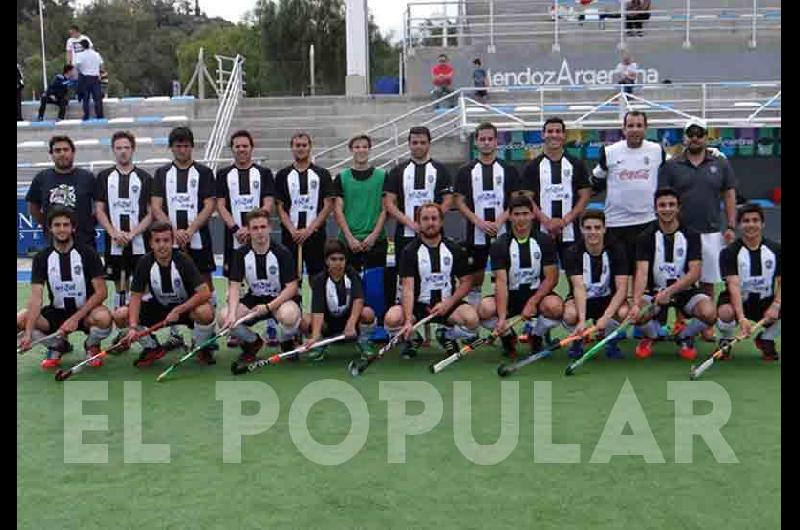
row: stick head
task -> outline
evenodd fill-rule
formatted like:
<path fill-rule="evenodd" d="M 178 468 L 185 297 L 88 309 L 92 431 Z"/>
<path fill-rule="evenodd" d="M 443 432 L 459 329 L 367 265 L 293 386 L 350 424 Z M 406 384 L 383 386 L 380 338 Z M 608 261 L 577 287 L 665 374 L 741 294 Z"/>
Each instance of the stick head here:
<path fill-rule="evenodd" d="M 692 364 L 690 367 L 689 378 L 689 380 L 693 380 L 692 381 L 696 379 L 695 368 L 696 367 Z"/>
<path fill-rule="evenodd" d="M 574 368 L 570 365 L 566 367 L 565 371 L 565 375 L 568 376 L 574 375 Z"/>
<path fill-rule="evenodd" d="M 164 372 L 160 374 L 159 374 L 156 379 L 156 382 L 162 382 L 165 378 L 166 377 L 168 372 Z"/>
<path fill-rule="evenodd" d="M 69 378 L 70 374 L 71 376 L 71 371 L 60 369 L 56 371 L 55 376 L 55 380 L 58 381 L 64 381 Z"/>
<path fill-rule="evenodd" d="M 347 371 L 351 377 L 357 377 L 362 373 L 359 369 L 358 361 L 354 359 L 354 360 L 349 361 L 347 365 Z"/>
<path fill-rule="evenodd" d="M 436 374 L 437 373 L 435 368 L 436 364 L 437 363 L 431 363 L 429 366 L 429 371 L 434 374 Z"/>
<path fill-rule="evenodd" d="M 503 377 L 505 377 L 511 373 L 511 372 L 505 365 L 501 364 L 497 366 L 497 372 L 498 376 Z"/>
<path fill-rule="evenodd" d="M 231 373 L 234 375 L 240 375 L 245 373 L 249 370 L 248 369 L 247 365 L 236 362 L 238 361 L 233 361 L 231 365 Z"/>

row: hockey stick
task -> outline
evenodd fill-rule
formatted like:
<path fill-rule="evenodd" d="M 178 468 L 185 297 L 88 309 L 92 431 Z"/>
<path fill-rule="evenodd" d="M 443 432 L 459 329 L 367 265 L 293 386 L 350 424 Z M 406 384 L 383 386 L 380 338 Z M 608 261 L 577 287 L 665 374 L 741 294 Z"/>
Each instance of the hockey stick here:
<path fill-rule="evenodd" d="M 57 337 L 62 333 L 58 329 L 56 332 L 40 338 L 31 342 L 31 347 L 23 350 L 21 347 L 17 347 L 16 354 L 21 355 L 28 351 L 37 345 Z"/>
<path fill-rule="evenodd" d="M 442 371 L 452 364 L 462 359 L 477 348 L 486 344 L 493 342 L 500 334 L 495 329 L 489 336 L 478 340 L 470 344 L 466 344 L 458 351 L 446 358 L 436 363 L 430 365 L 430 370 L 434 375 Z M 522 316 L 516 316 L 507 322 L 504 332 L 512 327 L 522 320 Z"/>
<path fill-rule="evenodd" d="M 754 334 L 757 330 L 765 325 L 767 319 L 766 317 L 756 323 L 749 335 L 739 335 L 732 339 L 728 344 L 714 352 L 713 354 L 696 368 L 692 365 L 690 368 L 689 380 L 695 380 L 698 378 L 707 370 L 725 353 L 729 351 L 736 343 L 746 339 Z"/>
<path fill-rule="evenodd" d="M 385 354 L 400 342 L 401 342 L 403 338 L 399 332 L 391 338 L 389 342 L 382 347 L 376 354 L 366 359 L 351 360 L 347 365 L 347 369 L 351 376 L 355 377 L 361 375 L 367 368 L 371 364 L 376 361 L 381 359 Z M 437 316 L 435 315 L 429 315 L 412 326 L 412 333 L 419 328 Z"/>
<path fill-rule="evenodd" d="M 325 346 L 342 340 L 347 337 L 343 334 L 318 341 L 307 347 L 302 346 L 290 351 L 276 354 L 266 359 L 260 359 L 248 364 L 240 364 L 234 361 L 231 366 L 231 373 L 234 375 L 240 375 L 246 373 L 252 372 L 261 367 L 276 364 L 290 357 L 316 348 Z"/>
<path fill-rule="evenodd" d="M 567 345 L 579 339 L 583 339 L 589 336 L 597 329 L 595 325 L 580 333 L 571 335 L 545 349 L 525 357 L 516 362 L 509 365 L 500 364 L 497 368 L 497 372 L 500 377 L 505 377 L 515 372 L 521 368 L 541 359 L 550 356 L 554 351 Z"/>

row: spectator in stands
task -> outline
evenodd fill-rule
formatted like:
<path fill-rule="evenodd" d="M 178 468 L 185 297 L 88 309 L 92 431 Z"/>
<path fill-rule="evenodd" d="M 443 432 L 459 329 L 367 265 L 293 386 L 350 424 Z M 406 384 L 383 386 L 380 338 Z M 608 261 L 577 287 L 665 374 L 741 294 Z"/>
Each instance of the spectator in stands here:
<path fill-rule="evenodd" d="M 90 97 L 94 100 L 95 114 L 96 119 L 103 119 L 103 110 L 100 75 L 100 70 L 103 64 L 102 56 L 91 48 L 88 40 L 82 40 L 81 45 L 84 50 L 76 54 L 75 59 L 75 65 L 79 74 L 78 87 L 78 91 L 84 94 L 83 101 L 84 121 L 89 120 L 89 101 Z"/>
<path fill-rule="evenodd" d="M 487 72 L 482 66 L 481 60 L 478 57 L 473 60 L 474 69 L 472 74 L 473 80 L 474 87 L 485 87 L 489 86 Z M 486 90 L 479 90 L 474 93 L 478 101 L 485 102 L 488 94 Z"/>
<path fill-rule="evenodd" d="M 58 120 L 64 120 L 69 98 L 69 88 L 76 88 L 75 67 L 70 64 L 66 64 L 63 69 L 62 73 L 55 75 L 42 95 L 38 115 L 38 120 L 42 121 L 46 111 L 47 104 L 53 104 L 59 107 Z"/>
<path fill-rule="evenodd" d="M 22 98 L 22 90 L 24 86 L 24 79 L 21 67 L 17 61 L 17 121 L 23 121 L 22 110 L 21 106 Z"/>
<path fill-rule="evenodd" d="M 629 0 L 626 5 L 626 28 L 628 36 L 643 36 L 643 22 L 650 18 L 651 0 Z"/>
<path fill-rule="evenodd" d="M 633 87 L 632 85 L 636 83 L 636 78 L 638 71 L 638 67 L 637 63 L 633 62 L 631 55 L 627 52 L 623 52 L 621 63 L 618 63 L 614 72 L 619 78 L 617 83 L 623 87 L 624 92 L 629 93 L 633 93 Z"/>
<path fill-rule="evenodd" d="M 432 75 L 434 88 L 432 91 L 434 98 L 438 99 L 452 93 L 452 87 L 454 70 L 446 55 L 442 54 L 438 56 L 437 62 L 432 69 Z M 451 102 L 449 106 L 454 106 Z"/>
<path fill-rule="evenodd" d="M 73 24 L 69 29 L 69 37 L 66 42 L 66 53 L 67 55 L 66 60 L 67 64 L 75 64 L 75 59 L 77 54 L 87 48 L 94 48 L 91 39 L 87 36 L 82 34 L 78 26 Z M 84 47 L 82 41 L 86 41 L 88 44 Z"/>

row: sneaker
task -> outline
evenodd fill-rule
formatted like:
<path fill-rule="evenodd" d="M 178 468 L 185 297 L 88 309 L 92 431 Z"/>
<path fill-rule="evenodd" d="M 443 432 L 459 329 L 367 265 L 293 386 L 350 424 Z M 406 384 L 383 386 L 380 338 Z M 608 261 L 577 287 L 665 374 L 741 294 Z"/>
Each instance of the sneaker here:
<path fill-rule="evenodd" d="M 528 343 L 530 346 L 530 353 L 537 353 L 544 349 L 544 341 L 543 337 L 531 333 L 528 337 Z"/>
<path fill-rule="evenodd" d="M 101 353 L 100 343 L 90 346 L 88 346 L 85 341 L 84 346 L 85 356 L 87 360 Z M 99 358 L 94 359 L 89 362 L 89 366 L 97 368 L 102 366 L 103 364 L 102 358 L 98 357 Z"/>
<path fill-rule="evenodd" d="M 762 355 L 762 360 L 767 361 L 775 361 L 779 360 L 779 352 L 776 350 L 774 341 L 770 340 L 761 339 L 759 334 L 754 341 L 757 348 L 761 351 Z"/>
<path fill-rule="evenodd" d="M 724 361 L 730 360 L 732 357 L 731 344 L 734 340 L 731 338 L 721 338 L 718 342 L 718 348 L 721 352 L 719 359 Z"/>
<path fill-rule="evenodd" d="M 57 368 L 60 364 L 61 352 L 54 349 L 48 349 L 46 353 L 45 359 L 42 360 L 41 365 L 42 370 L 49 370 Z"/>
<path fill-rule="evenodd" d="M 151 348 L 145 348 L 141 353 L 138 359 L 134 361 L 133 366 L 139 368 L 148 367 L 155 361 L 165 356 L 168 351 L 162 346 L 158 346 Z"/>
<path fill-rule="evenodd" d="M 570 345 L 568 352 L 568 358 L 573 360 L 580 359 L 584 354 L 584 345 L 582 340 L 574 340 Z"/>
<path fill-rule="evenodd" d="M 694 346 L 694 342 L 693 338 L 687 337 L 679 340 L 680 347 L 679 354 L 683 359 L 690 361 L 694 361 L 697 356 L 697 351 Z"/>
<path fill-rule="evenodd" d="M 198 363 L 208 365 L 215 365 L 216 363 L 211 346 L 209 346 L 198 351 L 196 358 L 197 358 Z"/>
<path fill-rule="evenodd" d="M 650 357 L 652 354 L 654 339 L 648 338 L 643 338 L 637 345 L 635 351 L 635 356 L 640 359 L 644 359 Z"/>
<path fill-rule="evenodd" d="M 677 319 L 674 323 L 671 331 L 671 335 L 675 338 L 676 341 L 680 341 L 679 335 L 686 329 L 686 325 L 685 320 L 681 319 Z"/>
<path fill-rule="evenodd" d="M 176 335 L 170 334 L 168 338 L 163 342 L 162 347 L 164 348 L 165 352 L 183 348 L 186 346 L 184 339 L 181 335 Z"/>
<path fill-rule="evenodd" d="M 402 351 L 401 352 L 401 358 L 405 360 L 410 360 L 417 356 L 417 350 L 414 346 L 413 342 L 406 342 Z"/>
<path fill-rule="evenodd" d="M 459 350 L 459 346 L 457 341 L 446 337 L 446 329 L 440 326 L 435 333 L 435 337 L 440 346 L 442 347 L 447 355 L 450 356 L 454 354 Z"/>
<path fill-rule="evenodd" d="M 356 344 L 359 351 L 361 355 L 361 359 L 365 360 L 374 357 L 377 353 L 372 345 L 372 343 L 368 341 L 358 341 Z"/>
<path fill-rule="evenodd" d="M 517 336 L 513 329 L 507 334 L 500 336 L 503 350 L 501 355 L 506 358 L 513 359 L 517 357 L 516 345 L 518 340 Z"/>
<path fill-rule="evenodd" d="M 241 346 L 242 352 L 238 358 L 238 362 L 246 364 L 249 364 L 256 361 L 256 357 L 258 352 L 261 348 L 263 346 L 264 342 L 259 336 L 256 340 L 250 343 L 242 343 Z"/>
<path fill-rule="evenodd" d="M 606 357 L 610 359 L 620 359 L 624 358 L 624 354 L 620 348 L 618 343 L 623 339 L 618 336 L 606 343 L 605 349 Z"/>

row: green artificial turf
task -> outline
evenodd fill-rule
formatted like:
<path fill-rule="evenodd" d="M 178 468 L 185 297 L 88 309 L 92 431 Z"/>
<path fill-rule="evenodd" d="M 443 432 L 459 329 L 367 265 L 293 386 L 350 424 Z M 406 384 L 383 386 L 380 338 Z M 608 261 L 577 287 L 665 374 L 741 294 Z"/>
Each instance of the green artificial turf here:
<path fill-rule="evenodd" d="M 694 438 L 693 464 L 675 464 L 675 411 L 667 396 L 668 382 L 688 383 L 688 364 L 677 357 L 674 343 L 658 343 L 653 357 L 642 362 L 632 358 L 633 340 L 623 342 L 626 359 L 612 362 L 600 356 L 583 366 L 575 377 L 565 378 L 566 355 L 562 350 L 502 381 L 494 372 L 500 357 L 497 347 L 485 347 L 435 377 L 427 371 L 429 363 L 443 356 L 436 346 L 425 350 L 413 361 L 401 361 L 396 350 L 355 380 L 346 375 L 345 366 L 354 353 L 351 346 L 332 347 L 320 365 L 304 361 L 279 365 L 238 377 L 230 375 L 229 366 L 236 353 L 222 343 L 217 366 L 207 367 L 191 362 L 177 369 L 167 382 L 155 383 L 155 376 L 176 358 L 173 353 L 146 371 L 132 368 L 133 353 L 107 358 L 103 369 L 85 371 L 63 384 L 39 368 L 41 349 L 17 358 L 17 515 L 19 528 L 506 528 L 777 528 L 780 524 L 780 363 L 763 363 L 751 343 L 737 345 L 734 361 L 712 367 L 697 384 L 719 384 L 731 398 L 731 416 L 721 431 L 740 462 L 718 463 L 704 441 Z M 295 397 L 308 384 L 325 378 L 344 382 L 363 396 L 369 410 L 369 431 L 365 447 L 344 465 L 324 466 L 308 460 L 295 446 L 289 432 L 289 411 Z M 268 384 L 281 400 L 278 420 L 268 431 L 242 439 L 241 464 L 222 463 L 222 402 L 215 399 L 215 383 L 235 380 Z M 433 384 L 444 402 L 441 422 L 428 433 L 406 438 L 406 463 L 388 463 L 387 402 L 378 398 L 380 383 L 418 381 Z M 519 438 L 515 449 L 498 465 L 477 465 L 461 455 L 454 441 L 454 383 L 471 383 L 472 432 L 479 443 L 494 444 L 500 433 L 500 384 L 519 388 Z M 608 464 L 588 463 L 626 379 L 630 382 L 666 464 L 646 464 L 641 456 L 614 456 Z M 69 386 L 88 381 L 108 381 L 108 401 L 85 401 L 82 414 L 108 415 L 108 431 L 85 431 L 82 442 L 108 445 L 108 464 L 64 464 L 64 395 Z M 170 445 L 170 464 L 123 463 L 123 383 L 141 381 L 143 443 Z M 546 425 L 546 417 L 534 415 L 534 382 L 541 399 L 545 382 L 552 384 L 552 441 L 558 444 L 580 444 L 580 464 L 537 463 L 533 427 Z M 342 404 L 328 398 L 313 407 L 308 417 L 309 430 L 319 443 L 339 444 L 350 430 L 350 417 Z M 18 283 L 18 308 L 23 306 L 30 290 Z M 698 342 L 701 359 L 711 353 L 713 346 Z M 420 414 L 422 403 L 409 402 L 407 414 Z M 711 405 L 698 401 L 695 414 L 708 414 Z M 68 367 L 82 358 L 74 352 L 63 360 Z M 244 414 L 256 414 L 255 403 L 243 403 Z M 84 338 L 77 332 L 72 340 L 78 352 Z"/>

